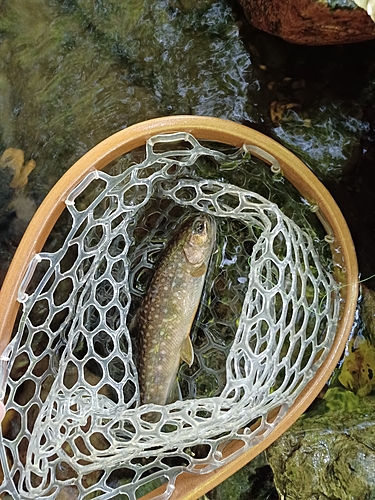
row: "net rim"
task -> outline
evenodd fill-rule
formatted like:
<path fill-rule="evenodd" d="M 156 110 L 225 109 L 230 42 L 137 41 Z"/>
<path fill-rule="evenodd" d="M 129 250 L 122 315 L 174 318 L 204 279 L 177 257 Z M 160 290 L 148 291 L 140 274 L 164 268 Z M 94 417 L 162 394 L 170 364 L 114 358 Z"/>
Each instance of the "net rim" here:
<path fill-rule="evenodd" d="M 344 348 L 352 326 L 358 295 L 358 272 L 355 251 L 350 233 L 342 214 L 329 192 L 308 168 L 292 153 L 272 139 L 248 127 L 218 118 L 193 116 L 171 116 L 145 121 L 122 130 L 104 140 L 87 153 L 70 168 L 51 190 L 36 212 L 25 233 L 10 266 L 0 293 L 0 302 L 7 305 L 0 319 L 0 354 L 8 345 L 19 306 L 17 295 L 22 280 L 32 258 L 40 252 L 53 226 L 64 209 L 70 193 L 89 172 L 102 169 L 112 161 L 135 148 L 143 145 L 153 135 L 177 132 L 189 132 L 199 140 L 215 141 L 237 147 L 249 144 L 257 147 L 276 158 L 283 174 L 309 202 L 318 206 L 321 214 L 335 237 L 335 248 L 341 251 L 332 254 L 338 265 L 345 269 L 346 282 L 342 294 L 344 298 L 335 340 L 329 355 L 305 389 L 272 432 L 258 444 L 241 454 L 239 448 L 239 443 L 231 443 L 226 451 L 229 455 L 237 451 L 236 456 L 231 462 L 210 474 L 195 474 L 183 473 L 177 478 L 172 498 L 196 498 L 212 488 L 228 477 L 266 448 L 291 425 L 306 409 L 320 392 L 336 365 Z M 264 156 L 254 150 L 252 154 L 265 161 Z M 162 493 L 155 491 L 143 498 L 151 498 L 157 493 Z"/>

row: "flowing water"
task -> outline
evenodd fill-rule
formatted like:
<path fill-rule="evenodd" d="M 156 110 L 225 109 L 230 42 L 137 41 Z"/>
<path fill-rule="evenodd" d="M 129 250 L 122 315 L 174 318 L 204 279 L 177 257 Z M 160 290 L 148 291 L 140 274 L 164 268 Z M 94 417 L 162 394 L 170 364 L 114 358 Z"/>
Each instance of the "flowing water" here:
<path fill-rule="evenodd" d="M 4 277 L 15 250 L 32 215 L 51 188 L 75 161 L 104 138 L 130 125 L 153 117 L 176 114 L 209 115 L 233 120 L 253 127 L 275 138 L 295 152 L 326 184 L 337 200 L 349 224 L 356 246 L 362 278 L 375 274 L 374 249 L 375 181 L 374 171 L 375 151 L 375 42 L 336 47 L 296 47 L 253 29 L 246 23 L 235 3 L 227 0 L 105 0 L 0 0 L 0 183 L 0 283 Z"/>

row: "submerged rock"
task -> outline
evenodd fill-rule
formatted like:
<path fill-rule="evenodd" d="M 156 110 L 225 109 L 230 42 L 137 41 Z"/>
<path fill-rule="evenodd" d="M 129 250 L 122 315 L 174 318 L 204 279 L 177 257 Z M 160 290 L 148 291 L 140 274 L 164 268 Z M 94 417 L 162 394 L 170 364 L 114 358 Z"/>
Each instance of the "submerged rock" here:
<path fill-rule="evenodd" d="M 356 500 L 373 499 L 375 495 L 375 423 L 373 417 L 375 410 L 375 398 L 369 397 L 361 399 L 361 408 L 351 412 L 340 410 L 301 418 L 268 449 L 267 453 L 269 462 L 274 473 L 274 480 L 281 499 L 294 500 L 309 500 L 313 499 L 326 500 Z"/>
<path fill-rule="evenodd" d="M 279 0 L 273 0 L 266 2 L 262 0 L 239 0 L 249 21 L 256 27 L 269 33 L 280 37 L 290 42 L 309 45 L 321 45 L 358 42 L 375 38 L 375 25 L 368 14 L 351 0 L 295 0 L 291 1 Z"/>
<path fill-rule="evenodd" d="M 275 137 L 308 165 L 320 180 L 339 179 L 359 162 L 362 152 L 361 139 L 368 127 L 360 118 L 360 109 L 352 104 L 343 101 L 321 100 L 303 110 L 288 109 L 284 112 L 273 130 Z"/>
<path fill-rule="evenodd" d="M 100 4 L 86 0 L 77 3 L 76 12 L 84 26 L 89 25 L 92 36 L 101 43 L 102 48 L 108 50 L 112 55 L 120 60 L 128 83 L 142 86 L 156 98 L 159 114 L 186 114 L 209 115 L 241 121 L 248 118 L 252 107 L 247 98 L 249 74 L 251 72 L 249 56 L 241 43 L 231 9 L 225 1 L 205 0 L 193 3 L 187 0 L 168 0 L 146 2 L 113 0 Z"/>

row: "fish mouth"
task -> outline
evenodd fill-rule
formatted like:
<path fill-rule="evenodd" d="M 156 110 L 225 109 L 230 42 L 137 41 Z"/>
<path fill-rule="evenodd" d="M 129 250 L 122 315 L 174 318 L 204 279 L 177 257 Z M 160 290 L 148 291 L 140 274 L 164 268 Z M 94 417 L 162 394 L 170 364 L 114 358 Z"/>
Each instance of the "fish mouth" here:
<path fill-rule="evenodd" d="M 211 215 L 206 213 L 201 213 L 201 214 L 194 217 L 195 220 L 194 223 L 200 222 L 204 225 L 207 236 L 207 239 L 213 243 L 216 239 L 216 235 L 217 227 L 216 219 Z"/>

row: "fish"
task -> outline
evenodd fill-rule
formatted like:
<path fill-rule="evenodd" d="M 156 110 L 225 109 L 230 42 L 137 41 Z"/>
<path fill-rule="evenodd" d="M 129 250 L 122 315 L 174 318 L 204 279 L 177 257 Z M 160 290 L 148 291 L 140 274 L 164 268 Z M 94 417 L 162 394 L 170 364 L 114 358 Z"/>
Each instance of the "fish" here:
<path fill-rule="evenodd" d="M 190 333 L 202 295 L 206 274 L 216 238 L 216 222 L 210 215 L 202 213 L 188 218 L 177 229 L 162 253 L 144 297 L 134 319 L 134 324 L 139 340 L 139 350 L 137 366 L 140 391 L 140 404 L 152 403 L 160 405 L 167 404 L 168 397 L 176 381 L 181 360 L 191 366 L 195 357 L 190 337 Z"/>

